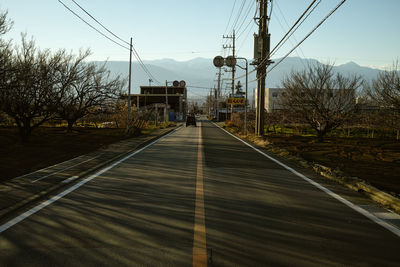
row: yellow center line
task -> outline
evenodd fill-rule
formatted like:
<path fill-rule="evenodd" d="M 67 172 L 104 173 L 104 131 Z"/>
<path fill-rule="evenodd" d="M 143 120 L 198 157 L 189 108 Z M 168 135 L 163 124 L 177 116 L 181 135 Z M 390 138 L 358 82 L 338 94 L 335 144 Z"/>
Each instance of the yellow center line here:
<path fill-rule="evenodd" d="M 201 123 L 198 123 L 199 134 L 198 135 L 198 147 L 197 166 L 196 189 L 195 215 L 194 233 L 193 250 L 193 266 L 207 266 L 207 259 L 206 238 L 205 217 L 204 202 L 203 179 L 203 151 L 202 144 Z"/>

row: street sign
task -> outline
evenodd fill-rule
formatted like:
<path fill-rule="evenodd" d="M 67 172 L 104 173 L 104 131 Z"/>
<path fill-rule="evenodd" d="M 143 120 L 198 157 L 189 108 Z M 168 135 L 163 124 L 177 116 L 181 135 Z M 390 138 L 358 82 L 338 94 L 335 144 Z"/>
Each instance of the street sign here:
<path fill-rule="evenodd" d="M 213 59 L 213 63 L 215 67 L 222 67 L 224 64 L 224 58 L 221 56 L 217 56 Z"/>
<path fill-rule="evenodd" d="M 245 98 L 227 98 L 227 104 L 240 105 L 244 105 L 245 101 Z"/>
<path fill-rule="evenodd" d="M 179 86 L 179 81 L 175 80 L 174 82 L 173 80 L 173 86 L 175 87 Z"/>
<path fill-rule="evenodd" d="M 181 87 L 185 87 L 186 83 L 184 80 L 181 80 L 179 83 L 180 88 Z"/>
<path fill-rule="evenodd" d="M 232 56 L 228 56 L 225 60 L 226 65 L 229 67 L 234 67 L 236 64 L 236 58 L 235 58 Z"/>

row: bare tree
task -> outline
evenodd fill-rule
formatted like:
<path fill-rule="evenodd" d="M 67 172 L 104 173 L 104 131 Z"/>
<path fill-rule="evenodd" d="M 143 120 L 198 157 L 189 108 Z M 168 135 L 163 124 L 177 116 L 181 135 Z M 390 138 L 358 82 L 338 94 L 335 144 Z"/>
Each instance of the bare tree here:
<path fill-rule="evenodd" d="M 377 79 L 373 80 L 372 84 L 372 88 L 368 88 L 368 95 L 379 104 L 387 108 L 391 108 L 396 110 L 400 110 L 400 74 L 399 63 L 395 62 L 390 70 L 383 71 L 379 73 Z"/>
<path fill-rule="evenodd" d="M 53 117 L 54 96 L 55 72 L 58 69 L 60 60 L 59 54 L 52 54 L 47 50 L 42 51 L 37 48 L 32 40 L 28 42 L 23 34 L 21 46 L 15 48 L 10 65 L 11 70 L 7 72 L 6 78 L 2 83 L 0 98 L 0 103 L 2 103 L 2 110 L 8 115 L 14 119 L 19 129 L 20 135 L 23 142 L 28 141 L 31 134 L 32 130 Z"/>
<path fill-rule="evenodd" d="M 0 13 L 0 35 L 3 35 L 9 31 L 13 25 L 13 21 L 7 18 L 8 16 L 8 11 L 4 11 Z"/>
<path fill-rule="evenodd" d="M 7 87 L 8 79 L 8 75 L 12 68 L 12 54 L 11 43 L 7 42 L 0 38 L 0 111 L 1 113 L 4 104 L 2 100 L 4 98 L 1 96 L 5 90 L 3 89 Z M 7 12 L 0 12 L 0 36 L 4 34 L 9 31 L 13 23 L 7 19 Z"/>
<path fill-rule="evenodd" d="M 118 97 L 125 82 L 118 76 L 114 78 L 110 78 L 110 73 L 105 67 L 105 65 L 100 66 L 94 63 L 86 63 L 82 60 L 87 57 L 89 53 L 82 53 L 77 57 L 68 57 L 61 72 L 60 76 L 62 81 L 58 90 L 59 102 L 57 108 L 57 112 L 59 117 L 67 121 L 68 125 L 68 131 L 72 131 L 72 127 L 78 119 L 82 118 L 89 114 L 101 112 L 103 105 L 107 105 L 107 102 Z"/>
<path fill-rule="evenodd" d="M 333 73 L 333 65 L 326 64 L 317 64 L 308 66 L 306 70 L 298 72 L 293 72 L 282 81 L 285 91 L 280 99 L 282 105 L 287 111 L 295 114 L 302 121 L 308 124 L 317 132 L 318 140 L 322 142 L 326 134 L 342 125 L 353 116 L 356 108 L 355 101 L 356 90 L 361 86 L 361 77 L 357 76 L 348 78 L 338 73 Z"/>

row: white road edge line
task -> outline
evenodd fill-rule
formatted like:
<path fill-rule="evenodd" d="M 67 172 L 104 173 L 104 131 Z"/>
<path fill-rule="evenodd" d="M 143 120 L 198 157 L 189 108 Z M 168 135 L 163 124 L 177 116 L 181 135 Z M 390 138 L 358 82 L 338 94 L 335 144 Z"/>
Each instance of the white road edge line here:
<path fill-rule="evenodd" d="M 43 171 L 62 164 L 68 162 L 73 161 L 81 157 L 88 156 L 86 155 L 81 155 L 79 156 L 78 156 L 74 158 L 61 162 L 55 164 L 38 170 L 32 172 L 19 176 L 12 178 L 11 180 L 22 178 L 27 176 L 32 175 L 37 172 Z"/>
<path fill-rule="evenodd" d="M 399 237 L 400 237 L 400 229 L 397 228 L 374 215 L 359 206 L 354 204 L 328 189 L 318 183 L 314 181 L 290 167 L 270 156 L 258 149 L 241 139 L 229 132 L 213 122 L 213 124 L 230 135 L 243 143 L 264 156 L 296 175 L 329 195 L 349 207 L 376 223 L 380 225 L 393 233 Z"/>
<path fill-rule="evenodd" d="M 66 190 L 34 207 L 18 216 L 10 220 L 4 224 L 0 226 L 0 234 L 16 224 L 20 222 L 34 214 L 49 205 L 55 202 L 61 198 L 72 192 L 88 182 L 118 165 L 124 161 L 137 154 L 149 147 L 180 129 L 182 127 L 178 127 L 178 128 L 156 140 L 142 148 L 128 155 L 116 162 L 88 177 L 67 189 Z"/>
<path fill-rule="evenodd" d="M 103 154 L 101 154 L 97 156 L 84 161 L 71 166 L 65 168 L 54 172 L 47 175 L 41 177 L 30 182 L 33 183 L 34 183 L 43 179 L 51 176 L 60 172 L 70 169 L 74 167 L 82 164 L 95 159 L 101 156 Z"/>

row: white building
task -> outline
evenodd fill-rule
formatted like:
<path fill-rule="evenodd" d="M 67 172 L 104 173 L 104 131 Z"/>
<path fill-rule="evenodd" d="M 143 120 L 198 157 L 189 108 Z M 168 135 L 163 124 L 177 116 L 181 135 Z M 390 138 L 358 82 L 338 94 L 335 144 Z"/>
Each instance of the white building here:
<path fill-rule="evenodd" d="M 266 112 L 273 112 L 274 110 L 278 110 L 282 108 L 280 104 L 279 103 L 279 97 L 284 93 L 285 89 L 281 88 L 265 88 L 265 101 L 264 105 Z M 257 110 L 257 89 L 256 87 L 254 99 L 255 99 L 255 106 Z"/>
<path fill-rule="evenodd" d="M 278 110 L 283 108 L 282 107 L 279 103 L 280 96 L 285 92 L 285 89 L 281 88 L 265 88 L 265 110 L 268 112 L 273 112 L 274 110 Z"/>

